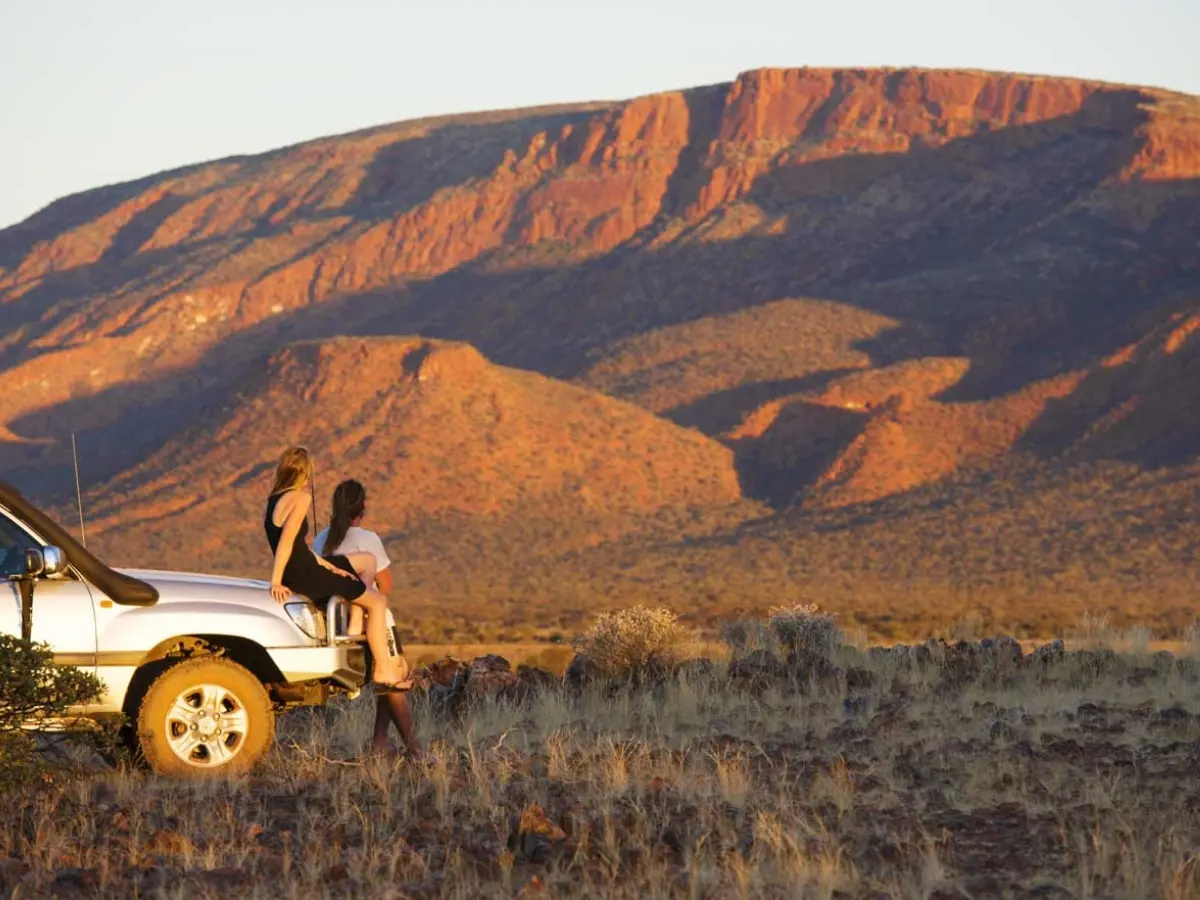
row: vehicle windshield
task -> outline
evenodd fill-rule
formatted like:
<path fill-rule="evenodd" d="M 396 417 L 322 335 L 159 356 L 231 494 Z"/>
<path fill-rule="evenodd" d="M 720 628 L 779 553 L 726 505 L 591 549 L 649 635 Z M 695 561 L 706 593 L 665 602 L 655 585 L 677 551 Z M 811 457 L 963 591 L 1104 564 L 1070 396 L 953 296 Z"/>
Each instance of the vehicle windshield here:
<path fill-rule="evenodd" d="M 23 573 L 25 569 L 25 551 L 39 546 L 36 542 L 4 512 L 0 512 L 0 579 L 6 579 Z"/>

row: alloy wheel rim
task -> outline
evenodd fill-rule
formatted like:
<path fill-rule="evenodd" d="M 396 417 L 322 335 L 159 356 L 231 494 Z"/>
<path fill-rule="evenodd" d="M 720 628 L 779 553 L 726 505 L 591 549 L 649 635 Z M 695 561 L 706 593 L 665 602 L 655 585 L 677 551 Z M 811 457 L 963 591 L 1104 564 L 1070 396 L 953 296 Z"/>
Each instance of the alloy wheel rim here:
<path fill-rule="evenodd" d="M 189 687 L 178 694 L 166 713 L 166 732 L 168 744 L 175 755 L 191 767 L 216 768 L 227 764 L 242 750 L 249 732 L 249 717 L 245 706 L 234 692 L 223 686 L 205 683 Z"/>

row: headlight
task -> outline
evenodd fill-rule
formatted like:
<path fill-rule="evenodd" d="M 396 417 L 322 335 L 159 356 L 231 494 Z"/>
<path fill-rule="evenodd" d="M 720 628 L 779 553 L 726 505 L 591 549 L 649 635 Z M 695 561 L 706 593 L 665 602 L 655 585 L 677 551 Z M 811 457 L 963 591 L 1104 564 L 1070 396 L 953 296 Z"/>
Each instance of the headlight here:
<path fill-rule="evenodd" d="M 295 625 L 309 637 L 317 640 L 321 639 L 320 629 L 310 604 L 306 602 L 290 602 L 284 604 L 284 608 Z"/>

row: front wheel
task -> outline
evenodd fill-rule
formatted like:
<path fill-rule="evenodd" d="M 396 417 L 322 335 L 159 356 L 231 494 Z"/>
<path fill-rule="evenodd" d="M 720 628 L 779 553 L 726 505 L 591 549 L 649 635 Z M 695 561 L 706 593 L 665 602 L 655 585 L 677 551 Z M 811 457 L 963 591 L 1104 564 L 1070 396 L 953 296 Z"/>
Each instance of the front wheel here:
<path fill-rule="evenodd" d="M 274 716 L 266 690 L 256 677 L 242 666 L 224 658 L 206 657 L 184 661 L 169 668 L 152 682 L 141 703 L 137 723 L 138 742 L 142 755 L 151 769 L 157 773 L 198 777 L 247 771 L 260 759 L 269 747 L 274 735 Z"/>

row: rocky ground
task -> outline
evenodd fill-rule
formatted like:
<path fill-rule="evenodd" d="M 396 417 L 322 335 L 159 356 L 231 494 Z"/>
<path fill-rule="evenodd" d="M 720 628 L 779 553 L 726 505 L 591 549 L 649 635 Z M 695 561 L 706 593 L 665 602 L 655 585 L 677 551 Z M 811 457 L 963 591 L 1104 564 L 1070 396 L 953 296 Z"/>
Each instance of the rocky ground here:
<path fill-rule="evenodd" d="M 1123 655 L 1102 648 L 1069 652 L 1056 642 L 1029 654 L 1007 639 L 890 648 L 779 651 L 740 636 L 730 660 L 652 666 L 633 683 L 613 684 L 580 659 L 562 681 L 536 669 L 510 670 L 504 659 L 450 660 L 417 670 L 420 732 L 432 751 L 426 764 L 361 755 L 372 717 L 370 700 L 284 718 L 274 754 L 252 777 L 186 785 L 132 771 L 108 771 L 46 791 L 11 798 L 0 826 L 0 886 L 13 896 L 268 897 L 975 897 L 1196 897 L 1200 890 L 1200 659 L 1166 654 Z"/>

